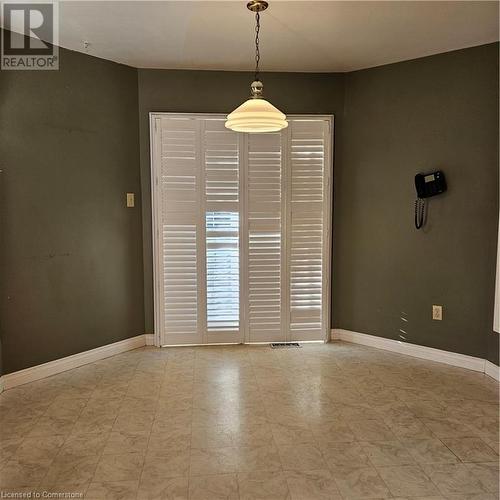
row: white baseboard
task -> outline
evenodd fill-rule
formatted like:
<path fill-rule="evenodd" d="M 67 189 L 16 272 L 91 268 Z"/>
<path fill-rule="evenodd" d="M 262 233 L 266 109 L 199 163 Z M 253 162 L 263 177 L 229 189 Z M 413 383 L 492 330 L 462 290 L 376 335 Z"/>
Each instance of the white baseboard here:
<path fill-rule="evenodd" d="M 0 380 L 0 386 L 5 390 L 24 384 L 38 380 L 112 356 L 124 352 L 145 346 L 146 342 L 145 334 L 134 337 L 100 347 L 69 356 L 2 376 Z"/>
<path fill-rule="evenodd" d="M 398 341 L 341 329 L 332 329 L 331 334 L 332 340 L 341 340 L 373 347 L 419 358 L 448 364 L 484 373 L 500 382 L 500 367 L 484 359 Z M 134 337 L 46 363 L 8 374 L 0 377 L 0 392 L 24 384 L 38 380 L 124 352 L 148 345 L 154 345 L 154 335 L 147 334 Z"/>
<path fill-rule="evenodd" d="M 466 355 L 442 350 L 418 345 L 375 336 L 342 329 L 332 329 L 331 334 L 332 340 L 338 340 L 365 345 L 410 356 L 460 367 L 487 374 L 497 380 L 499 380 L 499 367 L 481 358 Z"/>
<path fill-rule="evenodd" d="M 487 360 L 485 360 L 485 371 L 484 369 L 485 374 L 493 378 L 497 381 L 500 381 L 500 367 L 493 363 Z"/>

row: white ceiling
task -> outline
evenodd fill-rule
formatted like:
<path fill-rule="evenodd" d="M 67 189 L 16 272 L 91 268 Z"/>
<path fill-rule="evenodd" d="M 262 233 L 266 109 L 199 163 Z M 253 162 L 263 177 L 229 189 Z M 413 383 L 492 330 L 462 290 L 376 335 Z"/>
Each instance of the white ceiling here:
<path fill-rule="evenodd" d="M 499 39 L 499 4 L 495 1 L 296 1 L 270 0 L 270 8 L 262 14 L 261 42 L 262 70 L 267 71 L 304 71 L 325 72 L 354 70 L 492 42 Z M 243 70 L 254 69 L 254 17 L 246 8 L 246 1 L 66 1 L 60 3 L 60 46 L 84 52 L 83 41 L 89 41 L 88 54 L 142 68 L 157 68 Z"/>

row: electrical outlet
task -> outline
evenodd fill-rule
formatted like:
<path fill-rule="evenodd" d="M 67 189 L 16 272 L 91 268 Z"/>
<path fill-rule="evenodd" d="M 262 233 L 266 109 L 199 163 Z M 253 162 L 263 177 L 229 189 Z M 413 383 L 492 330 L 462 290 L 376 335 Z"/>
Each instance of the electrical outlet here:
<path fill-rule="evenodd" d="M 126 206 L 129 207 L 134 207 L 135 205 L 135 197 L 134 193 L 127 193 L 126 198 Z"/>
<path fill-rule="evenodd" d="M 442 306 L 440 305 L 433 305 L 432 308 L 432 319 L 441 321 L 443 319 L 442 314 Z"/>

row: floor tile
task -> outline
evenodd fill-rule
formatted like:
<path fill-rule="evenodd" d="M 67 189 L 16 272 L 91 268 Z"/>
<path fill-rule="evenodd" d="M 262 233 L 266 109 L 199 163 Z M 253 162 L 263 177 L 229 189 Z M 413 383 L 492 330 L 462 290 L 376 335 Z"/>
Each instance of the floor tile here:
<path fill-rule="evenodd" d="M 353 441 L 355 437 L 351 429 L 343 419 L 337 419 L 330 421 L 323 421 L 311 427 L 316 440 L 322 442 L 348 442 Z"/>
<path fill-rule="evenodd" d="M 42 416 L 33 427 L 29 434 L 29 437 L 49 436 L 58 435 L 66 436 L 70 434 L 73 427 L 74 427 L 77 417 L 71 417 L 63 416 L 65 417 L 53 416 Z"/>
<path fill-rule="evenodd" d="M 72 456 L 62 455 L 55 458 L 41 483 L 42 486 L 49 487 L 68 485 L 84 485 L 89 484 L 93 477 L 100 457 L 96 455 L 82 456 Z"/>
<path fill-rule="evenodd" d="M 330 469 L 340 466 L 360 467 L 370 465 L 369 459 L 362 446 L 359 442 L 343 442 L 339 443 L 319 443 L 323 456 Z"/>
<path fill-rule="evenodd" d="M 390 493 L 387 487 L 374 467 L 348 467 L 340 466 L 332 469 L 332 474 L 340 492 L 345 499 L 386 498 Z"/>
<path fill-rule="evenodd" d="M 157 479 L 161 479 L 187 476 L 189 472 L 190 460 L 190 450 L 174 450 L 152 451 L 148 450 L 145 457 L 141 481 L 145 481 L 150 482 Z"/>
<path fill-rule="evenodd" d="M 77 420 L 71 430 L 71 434 L 75 435 L 78 434 L 94 434 L 110 432 L 111 431 L 116 418 L 114 414 L 86 413 L 84 410 Z"/>
<path fill-rule="evenodd" d="M 417 400 L 409 402 L 406 402 L 406 404 L 412 413 L 417 417 L 422 418 L 437 419 L 446 418 L 448 413 L 447 414 L 446 406 L 441 402 L 434 399 L 432 400 Z"/>
<path fill-rule="evenodd" d="M 381 414 L 374 408 L 369 405 L 365 402 L 359 404 L 343 404 L 339 406 L 339 411 L 342 417 L 345 421 L 360 420 L 368 419 L 375 420 L 381 420 L 382 418 Z"/>
<path fill-rule="evenodd" d="M 238 483 L 235 474 L 214 474 L 216 475 L 198 476 L 191 476 L 189 480 L 189 496 L 190 500 L 217 500 L 221 499 L 234 500 L 239 500 Z"/>
<path fill-rule="evenodd" d="M 361 445 L 363 450 L 368 457 L 372 465 L 379 466 L 414 464 L 415 461 L 409 452 L 400 441 L 374 441 L 372 442 L 362 442 Z"/>
<path fill-rule="evenodd" d="M 448 418 L 422 418 L 421 420 L 433 433 L 437 438 L 450 437 L 473 437 L 478 433 L 471 428 L 471 427 L 456 419 Z"/>
<path fill-rule="evenodd" d="M 228 425 L 212 426 L 206 426 L 194 425 L 190 434 L 190 439 L 191 447 L 200 449 L 229 447 L 233 446 L 233 442 L 231 430 Z"/>
<path fill-rule="evenodd" d="M 233 447 L 226 447 L 222 448 L 209 448 L 201 449 L 195 448 L 191 449 L 190 460 L 190 474 L 197 475 L 222 474 L 229 473 L 234 473 L 238 471 L 239 461 L 239 452 L 237 448 Z"/>
<path fill-rule="evenodd" d="M 59 400 L 54 402 L 49 406 L 47 408 L 43 416 L 52 417 L 65 417 L 74 418 L 78 417 L 87 404 L 89 399 L 85 398 L 77 398 L 75 399 L 67 399 Z"/>
<path fill-rule="evenodd" d="M 288 484 L 291 500 L 341 500 L 342 498 L 330 471 L 326 470 L 316 470 L 314 471 L 289 471 L 284 473 Z"/>
<path fill-rule="evenodd" d="M 10 459 L 0 471 L 0 488 L 13 487 L 34 486 L 39 484 L 47 472 L 52 461 L 51 459 L 44 459 L 46 460 L 37 459 L 33 461 L 29 461 L 14 459 Z"/>
<path fill-rule="evenodd" d="M 30 417 L 24 417 L 21 415 L 12 420 L 2 420 L 0 427 L 0 440 L 7 439 L 16 439 L 24 437 L 30 432 L 32 431 L 38 419 Z"/>
<path fill-rule="evenodd" d="M 109 438 L 110 434 L 107 432 L 104 433 L 88 434 L 71 434 L 64 443 L 60 451 L 60 455 L 80 456 L 91 455 L 100 455 L 103 451 Z"/>
<path fill-rule="evenodd" d="M 30 437 L 24 439 L 21 445 L 17 449 L 14 455 L 17 458 L 21 460 L 31 460 L 33 461 L 37 460 L 52 459 L 57 455 L 65 440 L 65 437 L 60 435 L 54 435 L 50 436 Z"/>
<path fill-rule="evenodd" d="M 419 466 L 415 465 L 377 467 L 378 472 L 393 495 L 402 497 L 431 496 L 440 494 L 438 490 Z"/>
<path fill-rule="evenodd" d="M 108 482 L 131 481 L 139 481 L 144 463 L 144 453 L 123 453 L 125 454 L 109 455 L 103 455 L 98 463 L 93 480 L 95 482 Z"/>
<path fill-rule="evenodd" d="M 456 455 L 438 439 L 434 438 L 435 439 L 416 439 L 404 440 L 402 441 L 416 462 L 423 464 L 444 463 L 454 463 L 458 462 Z"/>
<path fill-rule="evenodd" d="M 150 433 L 144 430 L 142 431 L 111 431 L 103 449 L 103 453 L 106 455 L 111 454 L 140 453 L 144 454 L 148 446 Z"/>
<path fill-rule="evenodd" d="M 263 471 L 279 471 L 283 469 L 277 447 L 273 445 L 267 445 L 265 446 L 260 446 L 242 447 L 237 449 L 237 470 L 240 472 Z"/>
<path fill-rule="evenodd" d="M 236 427 L 230 426 L 233 445 L 239 447 L 264 446 L 273 443 L 273 433 L 270 424 L 264 423 L 243 423 L 235 428 Z"/>
<path fill-rule="evenodd" d="M 438 488 L 443 495 L 464 494 L 482 493 L 488 491 L 483 484 L 470 470 L 466 464 L 459 464 L 435 464 L 422 466 L 424 471 Z"/>
<path fill-rule="evenodd" d="M 281 423 L 271 423 L 272 435 L 277 445 L 310 444 L 316 444 L 316 439 L 309 425 L 305 424 L 302 425 Z"/>
<path fill-rule="evenodd" d="M 150 430 L 154 419 L 154 414 L 147 411 L 126 412 L 122 411 L 117 416 L 113 424 L 113 431 L 136 432 L 146 430 Z"/>
<path fill-rule="evenodd" d="M 469 426 L 473 429 L 478 436 L 497 440 L 498 442 L 499 436 L 499 418 L 498 413 L 495 416 L 476 416 L 470 417 L 470 421 L 467 422 Z M 498 412 L 498 406 L 496 411 Z"/>
<path fill-rule="evenodd" d="M 237 476 L 240 500 L 289 500 L 290 496 L 287 482 L 283 473 L 281 472 L 256 471 L 247 473 L 239 473 Z"/>
<path fill-rule="evenodd" d="M 498 461 L 498 454 L 487 445 L 482 439 L 471 437 L 469 438 L 442 438 L 442 442 L 463 462 L 487 462 Z"/>
<path fill-rule="evenodd" d="M 352 432 L 359 441 L 375 441 L 379 440 L 381 441 L 396 440 L 396 436 L 391 431 L 389 427 L 382 422 L 375 420 L 359 420 L 352 422 L 347 422 Z"/>
<path fill-rule="evenodd" d="M 425 426 L 419 419 L 415 418 L 405 419 L 395 422 L 391 422 L 388 424 L 392 432 L 400 439 L 429 439 L 434 437 L 430 429 Z"/>
<path fill-rule="evenodd" d="M 152 477 L 145 478 L 143 473 L 143 477 L 140 482 L 137 497 L 138 500 L 188 500 L 188 477 L 176 477 L 172 478 Z"/>
<path fill-rule="evenodd" d="M 482 375 L 465 370 L 369 348 L 340 342 L 319 346 L 304 345 L 302 349 L 291 351 L 274 351 L 265 346 L 157 349 L 149 347 L 118 355 L 30 384 L 0 394 L 0 488 L 45 489 L 52 491 L 87 491 L 88 495 L 106 498 L 133 498 L 135 491 L 138 499 L 188 499 L 190 478 L 215 475 L 220 480 L 197 479 L 191 487 L 191 495 L 220 497 L 313 499 L 364 498 L 402 497 L 417 500 L 498 500 L 498 384 Z"/>
<path fill-rule="evenodd" d="M 162 414 L 157 412 L 151 428 L 151 432 L 162 432 L 169 431 L 174 428 L 183 427 L 190 430 L 193 419 L 193 414 L 191 410 L 180 410 L 172 414 Z"/>
<path fill-rule="evenodd" d="M 94 482 L 90 484 L 85 495 L 85 498 L 91 500 L 135 500 L 137 496 L 138 485 L 138 481 L 129 481 L 111 482 L 108 481 L 104 482 Z"/>
<path fill-rule="evenodd" d="M 24 438 L 10 438 L 3 439 L 3 437 L 0 441 L 0 458 L 10 458 L 22 444 Z"/>
<path fill-rule="evenodd" d="M 281 459 L 283 470 L 290 470 L 305 471 L 322 469 L 326 469 L 327 467 L 322 454 L 319 448 L 313 445 L 295 444 L 296 445 L 284 446 L 279 446 L 279 455 Z"/>
<path fill-rule="evenodd" d="M 469 469 L 481 482 L 486 488 L 490 492 L 495 493 L 499 493 L 499 464 L 498 460 L 494 462 L 484 463 L 480 463 L 468 464 Z"/>

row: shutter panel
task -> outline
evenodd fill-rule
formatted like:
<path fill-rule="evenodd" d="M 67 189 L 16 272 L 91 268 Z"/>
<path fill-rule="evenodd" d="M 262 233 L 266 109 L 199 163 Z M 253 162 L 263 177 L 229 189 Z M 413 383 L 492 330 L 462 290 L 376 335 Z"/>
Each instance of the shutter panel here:
<path fill-rule="evenodd" d="M 326 121 L 305 121 L 295 120 L 290 125 L 289 137 L 290 143 L 289 186 L 290 208 L 289 235 L 289 260 L 288 264 L 289 282 L 289 294 L 290 334 L 291 340 L 317 340 L 323 338 L 323 304 L 324 260 L 324 194 Z"/>
<path fill-rule="evenodd" d="M 207 333 L 209 337 L 217 334 L 216 342 L 222 341 L 233 342 L 239 341 L 240 289 L 239 228 L 240 224 L 239 189 L 239 151 L 237 134 L 225 128 L 223 120 L 204 120 L 203 144 L 205 167 L 205 195 L 206 251 Z M 232 332 L 221 338 L 220 332 Z"/>
<path fill-rule="evenodd" d="M 283 341 L 281 300 L 282 286 L 282 171 L 281 134 L 248 134 L 247 184 L 248 262 L 247 278 L 248 288 L 247 309 L 248 328 L 247 341 L 252 342 Z"/>
<path fill-rule="evenodd" d="M 160 272 L 162 286 L 160 292 L 162 307 L 164 337 L 161 341 L 167 344 L 186 343 L 201 343 L 200 313 L 200 285 L 199 281 L 200 263 L 198 247 L 200 236 L 200 218 L 199 203 L 201 183 L 201 164 L 199 156 L 199 125 L 194 119 L 172 119 L 162 118 L 159 123 L 161 164 L 158 189 L 161 202 L 161 223 L 159 227 L 162 259 Z"/>

